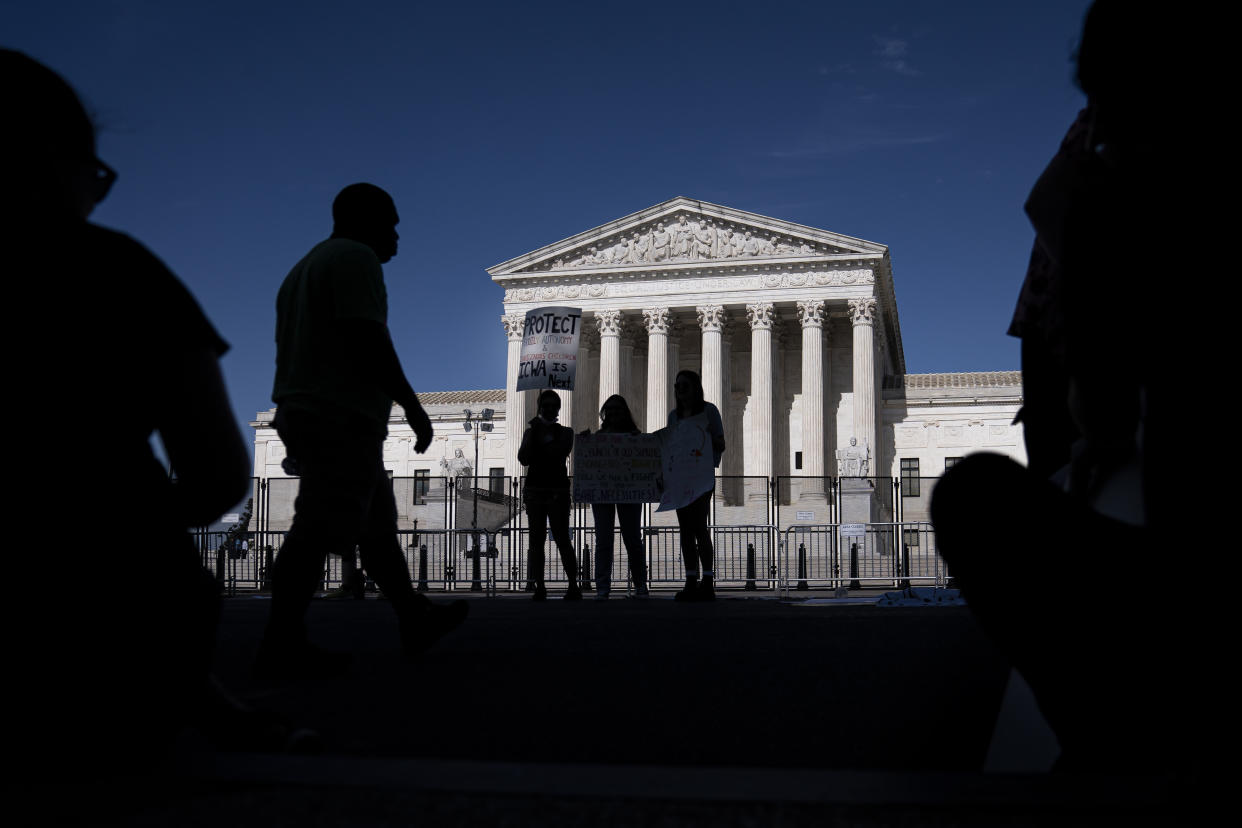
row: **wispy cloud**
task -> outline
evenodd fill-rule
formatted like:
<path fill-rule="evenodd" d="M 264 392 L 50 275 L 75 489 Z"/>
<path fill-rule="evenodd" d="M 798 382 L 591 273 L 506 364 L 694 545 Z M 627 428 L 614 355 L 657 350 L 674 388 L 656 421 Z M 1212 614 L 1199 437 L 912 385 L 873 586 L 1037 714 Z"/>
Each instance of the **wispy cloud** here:
<path fill-rule="evenodd" d="M 897 148 L 930 144 L 946 140 L 950 137 L 950 132 L 925 133 L 906 135 L 889 134 L 873 132 L 855 132 L 851 133 L 826 136 L 805 146 L 772 150 L 766 153 L 769 157 L 780 159 L 799 160 L 857 153 L 872 150 Z"/>
<path fill-rule="evenodd" d="M 819 76 L 842 75 L 852 75 L 856 73 L 856 70 L 852 63 L 845 62 L 836 64 L 831 66 L 827 65 L 821 65 L 817 68 Z"/>
<path fill-rule="evenodd" d="M 881 58 L 881 66 L 898 74 L 909 76 L 917 76 L 922 74 L 911 66 L 906 59 L 908 48 L 908 41 L 898 38 L 878 36 L 872 36 L 877 45 L 877 47 L 873 54 Z"/>

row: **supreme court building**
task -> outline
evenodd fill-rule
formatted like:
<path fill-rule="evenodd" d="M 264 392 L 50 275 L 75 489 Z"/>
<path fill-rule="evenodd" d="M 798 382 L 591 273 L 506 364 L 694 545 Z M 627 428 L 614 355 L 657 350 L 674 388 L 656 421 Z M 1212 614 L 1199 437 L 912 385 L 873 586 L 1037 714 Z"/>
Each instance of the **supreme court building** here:
<path fill-rule="evenodd" d="M 495 429 L 480 436 L 477 475 L 498 478 L 523 474 L 516 455 L 525 422 L 534 414 L 534 392 L 515 390 L 525 312 L 549 304 L 582 308 L 583 329 L 574 391 L 562 392 L 561 422 L 577 430 L 597 428 L 600 403 L 615 392 L 625 396 L 639 426 L 651 431 L 664 426 L 673 403 L 672 384 L 678 369 L 699 371 L 707 399 L 721 408 L 728 446 L 719 475 L 744 482 L 722 486 L 718 507 L 746 509 L 746 502 L 769 489 L 745 481 L 791 478 L 778 497 L 792 503 L 822 500 L 826 476 L 935 478 L 960 457 L 984 449 L 1026 460 L 1020 426 L 1011 424 L 1023 395 L 1018 371 L 907 375 L 889 249 L 881 244 L 680 196 L 526 253 L 486 270 L 503 292 L 502 328 L 507 338 L 506 386 L 503 390 L 419 393 L 436 427 L 436 441 L 426 455 L 413 454 L 413 434 L 395 409 L 384 459 L 394 478 L 459 474 L 462 462 L 474 463 L 474 433 L 463 431 L 463 408 L 495 410 Z M 255 475 L 262 478 L 282 477 L 283 452 L 267 411 L 256 419 Z"/>

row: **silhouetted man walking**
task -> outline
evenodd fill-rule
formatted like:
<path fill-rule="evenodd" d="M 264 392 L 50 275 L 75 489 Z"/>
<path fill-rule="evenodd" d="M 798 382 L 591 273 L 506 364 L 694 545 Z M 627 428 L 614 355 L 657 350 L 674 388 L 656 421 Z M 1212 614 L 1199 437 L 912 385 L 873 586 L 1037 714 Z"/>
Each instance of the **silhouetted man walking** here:
<path fill-rule="evenodd" d="M 387 300 L 381 265 L 396 255 L 398 214 L 390 195 L 374 185 L 359 183 L 344 188 L 333 201 L 334 232 L 297 263 L 282 284 L 277 300 L 277 368 L 272 399 L 278 404 L 274 425 L 301 475 L 293 525 L 273 566 L 271 615 L 254 669 L 260 677 L 291 678 L 340 674 L 348 666 L 349 654 L 328 653 L 307 642 L 304 617 L 323 572 L 326 554 L 351 555 L 358 546 L 364 568 L 391 602 L 398 616 L 404 652 L 412 658 L 463 621 L 469 608 L 463 600 L 440 608 L 414 591 L 396 532 L 396 508 L 390 481 L 382 462 L 382 447 L 393 402 L 399 403 L 416 435 L 415 451 L 422 454 L 432 442 L 432 426 L 402 370 L 387 328 Z"/>

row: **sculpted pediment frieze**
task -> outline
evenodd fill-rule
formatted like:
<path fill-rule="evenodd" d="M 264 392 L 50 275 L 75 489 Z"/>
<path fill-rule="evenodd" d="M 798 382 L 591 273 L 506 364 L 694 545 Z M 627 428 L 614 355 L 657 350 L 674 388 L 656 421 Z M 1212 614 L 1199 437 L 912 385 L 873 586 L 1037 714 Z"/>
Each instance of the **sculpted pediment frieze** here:
<path fill-rule="evenodd" d="M 571 270 L 590 267 L 634 265 L 657 266 L 663 263 L 725 262 L 735 260 L 787 257 L 824 257 L 854 252 L 834 246 L 735 222 L 729 222 L 686 211 L 674 217 L 649 222 L 567 251 L 550 260 L 521 269 L 517 273 Z"/>
<path fill-rule="evenodd" d="M 729 208 L 679 197 L 488 269 L 494 278 L 519 277 L 548 272 L 603 270 L 648 270 L 671 266 L 707 264 L 717 267 L 765 260 L 808 261 L 884 253 L 887 248 L 866 241 Z"/>

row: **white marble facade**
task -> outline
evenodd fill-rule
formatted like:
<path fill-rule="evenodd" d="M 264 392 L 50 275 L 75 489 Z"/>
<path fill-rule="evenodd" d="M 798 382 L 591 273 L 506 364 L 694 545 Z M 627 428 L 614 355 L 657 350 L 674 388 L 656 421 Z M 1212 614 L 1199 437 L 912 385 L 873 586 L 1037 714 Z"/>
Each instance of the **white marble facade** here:
<path fill-rule="evenodd" d="M 707 398 L 722 408 L 729 442 L 721 474 L 753 476 L 831 476 L 837 473 L 836 450 L 854 438 L 871 449 L 871 475 L 898 475 L 901 456 L 893 436 L 896 410 L 886 402 L 885 383 L 906 374 L 889 251 L 884 245 L 688 198 L 676 198 L 491 267 L 487 273 L 505 290 L 503 323 L 509 342 L 506 407 L 524 418 L 533 409 L 532 392 L 517 393 L 515 381 L 524 312 L 550 303 L 583 308 L 585 335 L 579 355 L 579 379 L 576 390 L 564 394 L 563 419 L 577 429 L 597 427 L 598 406 L 611 392 L 625 395 L 639 423 L 651 430 L 663 425 L 672 400 L 671 386 L 677 370 L 689 368 L 701 373 Z M 1020 380 L 1015 378 L 1004 403 L 964 417 L 984 420 L 992 430 L 979 443 L 1023 459 L 1020 428 L 1009 424 L 1020 402 Z M 944 465 L 924 456 L 925 475 L 939 475 Z M 505 467 L 517 473 L 516 447 L 511 448 Z M 922 417 L 917 405 L 901 416 Z"/>
<path fill-rule="evenodd" d="M 490 470 L 504 467 L 507 441 L 504 394 L 502 390 L 423 392 L 419 396 L 432 421 L 435 436 L 431 447 L 421 456 L 412 450 L 415 438 L 399 406 L 394 406 L 383 451 L 384 466 L 395 477 L 413 477 L 417 472 L 436 477 L 458 473 L 457 452 L 474 468 L 475 458 L 475 431 L 466 432 L 464 410 L 469 409 L 477 414 L 486 408 L 494 409 L 493 431 L 478 433 L 478 458 L 477 477 L 488 477 Z M 262 478 L 288 477 L 281 464 L 285 457 L 285 448 L 271 424 L 275 408 L 258 413 L 250 425 L 255 429 L 254 476 Z"/>
<path fill-rule="evenodd" d="M 461 427 L 463 407 L 496 409 L 496 430 L 480 441 L 479 475 L 501 467 L 510 475 L 522 473 L 516 458 L 518 439 L 507 440 L 506 419 L 522 425 L 533 413 L 533 392 L 515 391 L 523 315 L 531 308 L 554 304 L 582 307 L 585 335 L 578 355 L 577 388 L 563 393 L 562 421 L 578 430 L 597 427 L 600 402 L 614 392 L 626 397 L 638 423 L 650 430 L 663 426 L 673 399 L 672 384 L 677 370 L 689 368 L 702 374 L 707 399 L 721 407 L 729 446 L 720 473 L 726 476 L 836 476 L 836 451 L 854 438 L 870 448 L 870 474 L 899 476 L 902 459 L 918 458 L 922 476 L 941 475 L 947 459 L 987 448 L 1024 460 L 1020 426 L 1010 425 L 1022 398 L 1018 372 L 906 375 L 889 250 L 883 245 L 681 196 L 491 267 L 487 272 L 504 291 L 502 322 L 508 341 L 505 390 L 420 394 L 436 425 L 436 441 L 427 455 L 413 455 L 411 433 L 395 410 L 384 463 L 400 478 L 421 470 L 440 475 L 440 462 L 461 447 L 473 463 L 473 439 Z M 265 411 L 256 420 L 255 476 L 280 477 L 281 448 Z"/>

